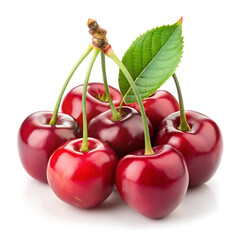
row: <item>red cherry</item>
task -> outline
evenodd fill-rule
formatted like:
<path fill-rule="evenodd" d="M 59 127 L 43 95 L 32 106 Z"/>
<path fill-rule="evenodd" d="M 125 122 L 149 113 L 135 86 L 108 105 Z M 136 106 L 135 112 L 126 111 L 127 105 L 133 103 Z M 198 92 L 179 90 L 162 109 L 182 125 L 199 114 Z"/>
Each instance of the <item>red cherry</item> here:
<path fill-rule="evenodd" d="M 107 101 L 105 92 L 104 85 L 103 83 L 89 83 L 87 89 L 86 101 L 87 121 L 89 122 L 92 118 L 101 113 L 110 109 L 110 107 L 108 101 Z M 72 89 L 65 97 L 62 104 L 62 110 L 63 112 L 68 114 L 74 118 L 78 122 L 81 127 L 82 128 L 83 128 L 82 117 L 82 98 L 83 84 Z M 115 106 L 119 106 L 121 102 L 122 98 L 120 92 L 116 89 L 110 86 L 109 85 L 109 90 L 113 103 Z"/>
<path fill-rule="evenodd" d="M 115 170 L 118 159 L 114 151 L 105 143 L 99 140 L 91 138 L 88 138 L 88 144 L 89 152 L 84 152 L 80 151 L 82 143 L 82 139 L 78 139 L 69 141 L 58 148 L 51 156 L 48 164 L 47 173 L 48 181 L 50 186 L 56 195 L 62 200 L 70 204 L 83 208 L 90 208 L 98 205 L 104 201 L 112 192 L 114 187 L 114 182 Z"/>
<path fill-rule="evenodd" d="M 123 106 L 121 110 L 121 116 L 120 120 L 116 121 L 112 121 L 112 114 L 111 110 L 106 111 L 100 114 L 91 120 L 88 126 L 88 132 L 89 136 L 100 139 L 109 144 L 113 148 L 120 158 L 125 155 L 133 151 L 144 148 L 144 133 L 143 124 L 142 120 L 141 115 L 138 111 L 132 108 Z M 153 130 L 150 121 L 148 121 L 148 124 L 151 138 L 153 135 Z"/>
<path fill-rule="evenodd" d="M 18 148 L 21 161 L 23 166 L 30 176 L 42 182 L 47 182 L 46 173 L 47 164 L 50 156 L 60 145 L 67 141 L 71 139 L 77 138 L 82 136 L 81 130 L 78 124 L 73 118 L 68 115 L 61 113 L 58 114 L 57 121 L 57 125 L 49 125 L 49 122 L 52 116 L 53 112 L 36 112 L 27 117 L 23 122 L 20 128 L 18 135 Z"/>
<path fill-rule="evenodd" d="M 172 212 L 177 207 L 184 197 L 187 190 L 189 178 L 188 177 L 188 172 L 182 155 L 170 145 L 161 145 L 153 148 L 154 154 L 150 155 L 144 155 L 144 150 L 137 151 L 122 158 L 119 162 L 116 169 L 116 185 L 120 195 L 125 202 L 131 207 L 143 215 L 150 218 L 160 218 L 165 216 Z"/>
<path fill-rule="evenodd" d="M 178 112 L 172 114 L 163 120 L 160 126 L 160 129 L 156 136 L 155 141 L 155 145 L 168 144 L 172 145 L 184 155 L 187 166 L 189 171 L 189 175 L 190 179 L 189 184 L 190 187 L 194 187 L 202 184 L 209 180 L 213 176 L 217 169 L 219 165 L 222 153 L 223 146 L 223 142 L 221 133 L 219 128 L 215 122 L 208 117 L 200 113 L 193 111 L 185 111 L 186 115 L 187 121 L 191 129 L 189 132 L 184 132 L 179 130 L 178 128 L 180 121 L 180 113 Z"/>
<path fill-rule="evenodd" d="M 179 111 L 179 106 L 178 102 L 172 94 L 167 91 L 159 90 L 157 90 L 157 91 L 147 98 L 142 101 L 147 116 L 152 124 L 155 133 L 157 132 L 160 124 L 162 120 L 170 114 L 174 112 Z M 136 102 L 137 103 L 132 103 L 127 106 L 129 106 L 134 108 L 140 111 L 138 103 Z"/>

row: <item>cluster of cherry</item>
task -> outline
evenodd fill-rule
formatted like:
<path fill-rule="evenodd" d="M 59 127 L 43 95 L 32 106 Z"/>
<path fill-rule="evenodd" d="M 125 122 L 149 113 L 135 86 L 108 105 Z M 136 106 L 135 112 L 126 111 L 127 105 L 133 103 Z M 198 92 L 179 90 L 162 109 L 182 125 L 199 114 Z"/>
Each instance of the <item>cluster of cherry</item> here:
<path fill-rule="evenodd" d="M 173 77 L 177 87 L 179 98 L 179 103 L 170 92 L 159 90 L 142 101 L 135 85 L 123 64 L 118 60 L 109 46 L 106 51 L 90 45 L 74 67 L 64 85 L 53 112 L 36 112 L 27 117 L 21 125 L 18 136 L 18 146 L 21 162 L 27 172 L 34 178 L 42 182 L 47 182 L 57 196 L 64 201 L 82 208 L 91 208 L 100 204 L 110 196 L 116 183 L 117 189 L 121 197 L 128 205 L 149 218 L 160 218 L 172 212 L 180 203 L 184 197 L 188 188 L 198 186 L 209 180 L 215 172 L 220 162 L 223 145 L 221 133 L 216 123 L 206 116 L 194 111 L 184 111 L 182 98 L 178 80 L 175 73 Z M 125 104 L 121 94 L 118 90 L 108 85 L 105 74 L 103 74 L 104 83 L 88 83 L 93 63 L 101 50 L 103 67 L 105 54 L 112 57 L 126 76 L 137 98 L 138 103 Z M 62 104 L 62 113 L 58 112 L 64 91 L 71 77 L 78 66 L 91 50 L 94 50 L 86 76 L 84 84 L 76 87 L 69 92 L 65 97 Z"/>

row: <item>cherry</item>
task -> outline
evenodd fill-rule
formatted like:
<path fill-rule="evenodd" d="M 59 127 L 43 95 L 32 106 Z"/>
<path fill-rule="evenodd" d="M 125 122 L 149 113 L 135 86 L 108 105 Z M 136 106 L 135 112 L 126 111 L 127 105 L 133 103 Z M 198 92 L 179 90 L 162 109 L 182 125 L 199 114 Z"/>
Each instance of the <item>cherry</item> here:
<path fill-rule="evenodd" d="M 208 117 L 195 111 L 185 111 L 183 101 L 180 85 L 176 75 L 174 72 L 173 77 L 178 92 L 180 112 L 173 113 L 164 119 L 160 125 L 159 131 L 156 136 L 155 141 L 155 145 L 162 144 L 170 144 L 180 151 L 184 156 L 189 172 L 189 187 L 196 187 L 208 181 L 215 173 L 219 165 L 221 158 L 223 146 L 223 142 L 221 132 L 216 123 Z"/>
<path fill-rule="evenodd" d="M 110 145 L 115 151 L 120 158 L 129 153 L 135 150 L 139 149 L 144 148 L 144 130 L 142 120 L 140 113 L 136 110 L 132 108 L 123 106 L 121 110 L 121 115 L 120 120 L 116 121 L 112 121 L 112 115 L 111 110 L 106 111 L 100 114 L 91 120 L 88 126 L 88 130 L 89 136 L 100 139 L 104 141 Z M 148 125 L 150 132 L 150 136 L 153 137 L 153 130 L 150 121 L 148 121 Z"/>
<path fill-rule="evenodd" d="M 118 159 L 114 151 L 105 143 L 99 140 L 91 138 L 88 138 L 88 145 L 89 151 L 85 152 L 80 150 L 83 139 L 77 139 L 69 141 L 64 144 L 57 149 L 50 158 L 47 170 L 47 176 L 49 184 L 54 193 L 62 200 L 70 204 L 83 208 L 89 208 L 97 206 L 101 203 L 112 193 L 115 182 L 114 178 L 115 174 L 115 170 Z"/>
<path fill-rule="evenodd" d="M 187 121 L 191 129 L 190 131 L 185 132 L 178 129 L 180 122 L 180 112 L 173 113 L 162 121 L 159 132 L 157 133 L 155 141 L 155 145 L 166 144 L 170 144 L 178 150 L 184 155 L 185 159 L 189 172 L 189 187 L 195 187 L 204 183 L 212 177 L 216 171 L 219 165 L 222 153 L 223 146 L 223 142 L 221 133 L 219 128 L 215 122 L 208 117 L 204 115 L 194 111 L 185 111 L 186 115 Z"/>
<path fill-rule="evenodd" d="M 119 162 L 116 169 L 116 185 L 119 193 L 123 200 L 131 207 L 143 215 L 150 218 L 161 218 L 172 212 L 179 204 L 185 195 L 188 185 L 188 172 L 182 156 L 176 149 L 169 145 L 163 145 L 161 146 L 153 147 L 154 154 L 148 155 L 144 155 L 144 150 L 137 151 L 122 158 Z"/>
<path fill-rule="evenodd" d="M 88 85 L 86 98 L 87 110 L 87 121 L 89 122 L 92 118 L 101 113 L 110 109 L 110 108 L 107 97 L 106 99 L 106 95 L 104 85 L 103 83 L 89 83 Z M 71 90 L 65 97 L 62 104 L 62 110 L 63 112 L 68 114 L 74 118 L 79 124 L 83 129 L 82 114 L 82 101 L 83 85 L 79 85 Z M 109 92 L 115 106 L 119 106 L 120 102 L 121 104 L 122 97 L 119 91 L 113 87 L 109 86 Z"/>
<path fill-rule="evenodd" d="M 160 124 L 163 119 L 169 115 L 174 112 L 179 111 L 179 106 L 178 102 L 172 94 L 167 91 L 161 90 L 157 90 L 157 91 L 147 98 L 142 101 L 147 116 L 152 124 L 155 133 L 157 132 Z M 133 103 L 127 105 L 138 110 L 139 112 L 139 106 L 137 102 Z"/>
<path fill-rule="evenodd" d="M 48 112 L 37 112 L 32 114 L 25 119 L 21 125 L 19 130 L 18 137 L 18 148 L 21 161 L 23 166 L 30 176 L 42 182 L 47 182 L 46 173 L 47 164 L 50 156 L 56 148 L 65 142 L 71 139 L 77 138 L 82 136 L 81 130 L 78 124 L 73 118 L 68 115 L 61 113 L 58 114 L 55 126 L 49 124 L 53 112 Z"/>

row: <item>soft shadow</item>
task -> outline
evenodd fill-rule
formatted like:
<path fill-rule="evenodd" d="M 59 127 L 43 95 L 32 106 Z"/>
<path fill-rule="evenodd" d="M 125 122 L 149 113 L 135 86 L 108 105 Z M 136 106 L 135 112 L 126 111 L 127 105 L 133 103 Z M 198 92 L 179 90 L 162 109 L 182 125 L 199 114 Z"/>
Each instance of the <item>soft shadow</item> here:
<path fill-rule="evenodd" d="M 191 221 L 195 219 L 198 219 L 202 217 L 205 217 L 211 214 L 217 210 L 218 206 L 218 202 L 216 197 L 213 191 L 210 186 L 204 184 L 196 188 L 192 188 L 188 189 L 187 193 L 183 201 L 173 213 L 169 215 L 166 219 L 171 220 Z"/>
<path fill-rule="evenodd" d="M 170 223 L 182 223 L 205 217 L 215 212 L 218 206 L 218 203 L 214 193 L 210 187 L 205 184 L 197 188 L 189 189 L 183 201 L 171 214 L 164 218 L 155 220 L 149 219 L 138 213 L 126 205 L 119 195 L 116 189 L 113 192 L 109 198 L 103 203 L 97 207 L 90 209 L 81 209 L 75 206 L 72 206 L 58 199 L 47 184 L 43 184 L 33 180 L 29 180 L 26 186 L 24 197 L 24 201 L 31 209 L 34 213 L 38 214 L 47 219 L 52 218 L 57 221 L 80 222 L 84 221 L 87 224 L 93 221 L 97 221 L 99 225 L 109 222 L 114 225 L 120 224 L 120 225 L 128 227 L 132 226 L 145 227 L 150 227 L 153 225 L 159 224 L 164 225 Z"/>
<path fill-rule="evenodd" d="M 85 222 L 90 221 L 97 218 L 101 219 L 101 217 L 107 218 L 112 221 L 116 215 L 120 213 L 128 210 L 125 204 L 119 195 L 116 188 L 112 193 L 107 200 L 106 200 L 100 205 L 94 208 L 88 209 L 82 209 L 64 202 L 57 197 L 50 188 L 48 184 L 44 184 L 31 179 L 26 183 L 26 187 L 24 193 L 24 201 L 27 206 L 37 215 L 38 214 L 46 218 L 52 218 L 60 220 L 67 219 L 70 221 L 74 221 L 78 220 L 80 221 L 84 219 Z"/>
<path fill-rule="evenodd" d="M 51 190 L 48 184 L 44 183 L 42 183 L 33 179 L 29 178 L 27 181 L 26 186 L 24 192 L 24 201 L 29 208 L 31 208 L 36 211 L 42 211 L 42 205 L 45 204 L 51 200 Z"/>

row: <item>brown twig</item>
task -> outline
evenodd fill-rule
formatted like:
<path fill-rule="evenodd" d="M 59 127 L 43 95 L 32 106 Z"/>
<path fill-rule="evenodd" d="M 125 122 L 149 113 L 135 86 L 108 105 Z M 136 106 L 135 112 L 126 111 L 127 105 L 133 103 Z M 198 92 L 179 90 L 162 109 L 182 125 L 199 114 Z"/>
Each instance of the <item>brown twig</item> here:
<path fill-rule="evenodd" d="M 104 53 L 110 46 L 106 37 L 107 31 L 99 26 L 96 20 L 90 19 L 89 19 L 87 24 L 89 28 L 89 32 L 92 36 L 92 45 L 95 47 L 100 48 Z"/>

